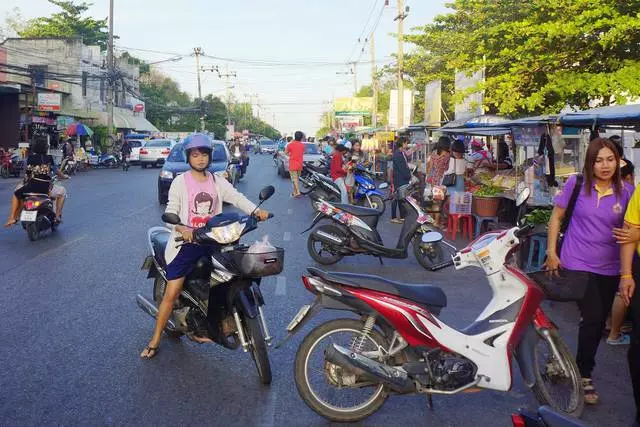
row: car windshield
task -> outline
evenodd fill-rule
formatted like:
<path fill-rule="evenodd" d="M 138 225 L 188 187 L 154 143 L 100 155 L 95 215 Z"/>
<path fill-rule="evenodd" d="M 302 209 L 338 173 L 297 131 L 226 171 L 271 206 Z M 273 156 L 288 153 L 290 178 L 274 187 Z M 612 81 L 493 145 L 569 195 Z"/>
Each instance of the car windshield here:
<path fill-rule="evenodd" d="M 168 162 L 186 162 L 186 159 L 182 143 L 175 145 L 169 155 L 167 159 Z M 213 144 L 213 162 L 222 162 L 227 161 L 227 156 L 223 144 L 219 144 L 215 143 L 217 144 Z"/>
<path fill-rule="evenodd" d="M 171 145 L 171 141 L 169 140 L 149 140 L 145 145 L 145 147 L 170 147 Z"/>
<path fill-rule="evenodd" d="M 304 144 L 304 154 L 319 154 L 319 152 L 317 146 L 314 144 Z"/>
<path fill-rule="evenodd" d="M 131 148 L 138 148 L 142 146 L 142 141 L 136 140 L 127 140 Z"/>

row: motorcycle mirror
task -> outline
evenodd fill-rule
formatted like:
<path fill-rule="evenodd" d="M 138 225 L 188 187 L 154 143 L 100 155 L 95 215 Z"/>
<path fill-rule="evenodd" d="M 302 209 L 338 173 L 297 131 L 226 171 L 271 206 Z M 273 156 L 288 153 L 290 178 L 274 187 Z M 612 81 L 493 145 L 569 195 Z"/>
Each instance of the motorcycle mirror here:
<path fill-rule="evenodd" d="M 436 243 L 442 240 L 443 240 L 443 235 L 438 232 L 432 231 L 423 234 L 421 240 L 424 243 Z"/>
<path fill-rule="evenodd" d="M 259 194 L 259 198 L 260 202 L 263 202 L 270 198 L 275 192 L 275 188 L 271 185 L 265 187 L 261 190 Z"/>
<path fill-rule="evenodd" d="M 527 201 L 530 196 L 530 190 L 527 186 L 517 195 L 516 200 L 516 206 L 518 207 L 520 206 Z"/>
<path fill-rule="evenodd" d="M 385 189 L 389 187 L 388 183 L 383 183 L 381 184 L 380 184 L 378 188 L 381 189 Z"/>
<path fill-rule="evenodd" d="M 162 221 L 169 224 L 175 225 L 179 225 L 180 223 L 180 219 L 178 215 L 173 213 L 166 213 L 166 212 L 162 214 Z"/>

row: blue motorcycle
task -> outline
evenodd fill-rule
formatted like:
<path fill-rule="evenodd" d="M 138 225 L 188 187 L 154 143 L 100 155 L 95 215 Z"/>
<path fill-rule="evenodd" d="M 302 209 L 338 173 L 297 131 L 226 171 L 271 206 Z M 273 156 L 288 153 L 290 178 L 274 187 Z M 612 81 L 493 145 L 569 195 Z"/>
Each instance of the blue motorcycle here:
<path fill-rule="evenodd" d="M 380 190 L 388 187 L 387 183 L 382 183 L 379 188 L 376 188 L 375 180 L 371 172 L 359 164 L 354 166 L 353 171 L 355 182 L 354 204 L 370 208 L 377 210 L 381 215 L 384 211 L 386 206 L 384 200 L 385 196 Z"/>

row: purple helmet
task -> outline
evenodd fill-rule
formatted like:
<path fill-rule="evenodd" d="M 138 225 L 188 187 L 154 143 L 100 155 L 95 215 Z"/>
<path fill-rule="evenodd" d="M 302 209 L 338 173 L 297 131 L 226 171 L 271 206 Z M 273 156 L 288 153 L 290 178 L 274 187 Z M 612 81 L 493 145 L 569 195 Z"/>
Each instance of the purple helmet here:
<path fill-rule="evenodd" d="M 207 135 L 199 133 L 192 133 L 185 138 L 183 142 L 183 149 L 186 155 L 186 162 L 189 163 L 189 153 L 191 149 L 203 149 L 207 151 L 209 155 L 209 164 L 211 164 L 212 158 L 213 145 L 211 138 Z"/>

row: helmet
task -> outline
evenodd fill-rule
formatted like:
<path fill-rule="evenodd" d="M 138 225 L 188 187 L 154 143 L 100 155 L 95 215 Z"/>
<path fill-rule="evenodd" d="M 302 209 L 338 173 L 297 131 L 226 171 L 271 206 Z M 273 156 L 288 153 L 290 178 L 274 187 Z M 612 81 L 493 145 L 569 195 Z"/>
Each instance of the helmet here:
<path fill-rule="evenodd" d="M 459 153 L 465 153 L 465 147 L 464 142 L 458 139 L 451 144 L 451 151 Z"/>
<path fill-rule="evenodd" d="M 189 163 L 189 158 L 190 150 L 195 149 L 203 149 L 207 151 L 209 156 L 209 162 L 206 168 L 201 170 L 193 168 L 199 172 L 204 172 L 208 167 L 211 163 L 212 159 L 212 150 L 213 152 L 212 142 L 209 136 L 204 134 L 198 133 L 193 133 L 188 136 L 184 140 L 183 145 L 183 149 L 186 155 L 186 162 Z"/>

